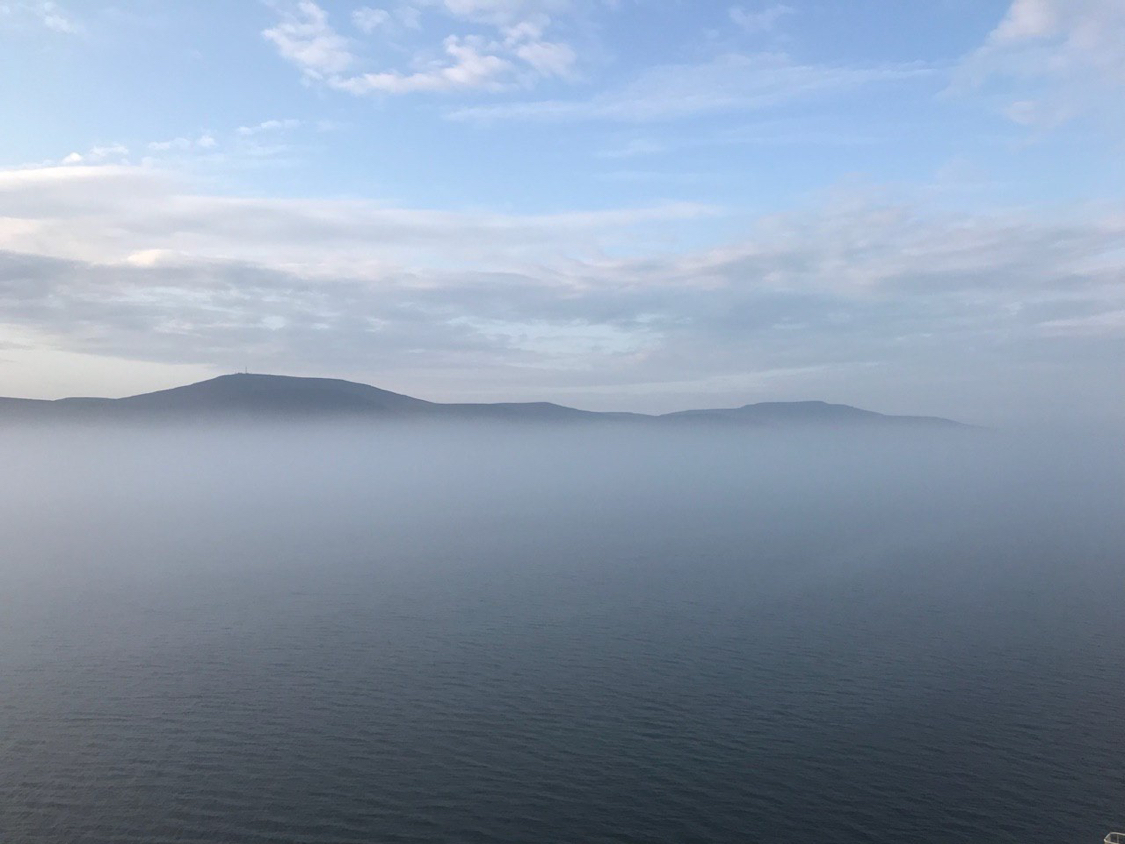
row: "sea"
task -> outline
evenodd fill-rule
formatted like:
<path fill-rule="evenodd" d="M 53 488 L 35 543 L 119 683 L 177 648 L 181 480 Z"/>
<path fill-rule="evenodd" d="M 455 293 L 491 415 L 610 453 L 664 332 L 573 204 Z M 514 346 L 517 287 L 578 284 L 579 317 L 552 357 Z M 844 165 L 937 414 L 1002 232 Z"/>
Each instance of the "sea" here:
<path fill-rule="evenodd" d="M 687 430 L 659 433 L 615 428 L 435 428 L 294 426 L 271 428 L 5 428 L 0 444 L 0 841 L 4 844 L 267 844 L 812 842 L 842 844 L 976 842 L 1094 844 L 1125 823 L 1125 449 L 1119 437 L 957 432 Z"/>

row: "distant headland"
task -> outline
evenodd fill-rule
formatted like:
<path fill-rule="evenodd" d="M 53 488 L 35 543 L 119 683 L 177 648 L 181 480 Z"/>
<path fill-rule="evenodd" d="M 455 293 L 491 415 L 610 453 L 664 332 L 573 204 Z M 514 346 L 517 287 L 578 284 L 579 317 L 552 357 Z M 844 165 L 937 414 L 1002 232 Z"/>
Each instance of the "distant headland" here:
<path fill-rule="evenodd" d="M 549 402 L 483 403 L 436 403 L 354 382 L 337 379 L 237 373 L 178 387 L 116 399 L 75 397 L 52 400 L 0 398 L 0 421 L 175 421 L 364 419 L 373 420 L 548 422 L 604 422 L 655 425 L 708 425 L 780 428 L 809 427 L 884 427 L 967 428 L 971 426 L 938 417 L 886 415 L 846 405 L 818 401 L 766 402 L 731 408 L 687 410 L 659 415 L 585 411 Z"/>

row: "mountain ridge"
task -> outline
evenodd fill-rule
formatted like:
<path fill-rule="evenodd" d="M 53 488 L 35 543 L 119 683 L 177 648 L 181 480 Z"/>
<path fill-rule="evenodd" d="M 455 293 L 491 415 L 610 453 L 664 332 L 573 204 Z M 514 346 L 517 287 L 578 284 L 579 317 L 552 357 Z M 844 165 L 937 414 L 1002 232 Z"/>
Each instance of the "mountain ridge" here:
<path fill-rule="evenodd" d="M 942 417 L 887 415 L 846 405 L 815 401 L 753 403 L 733 408 L 692 409 L 657 415 L 623 412 L 603 412 L 582 410 L 550 402 L 449 403 L 432 402 L 360 383 L 340 379 L 241 373 L 220 376 L 195 383 L 120 398 L 70 397 L 51 400 L 0 397 L 0 421 L 107 421 L 140 419 L 184 420 L 358 418 L 374 419 L 533 422 L 622 421 L 669 424 L 713 423 L 762 427 L 827 426 L 886 426 L 971 427 Z"/>

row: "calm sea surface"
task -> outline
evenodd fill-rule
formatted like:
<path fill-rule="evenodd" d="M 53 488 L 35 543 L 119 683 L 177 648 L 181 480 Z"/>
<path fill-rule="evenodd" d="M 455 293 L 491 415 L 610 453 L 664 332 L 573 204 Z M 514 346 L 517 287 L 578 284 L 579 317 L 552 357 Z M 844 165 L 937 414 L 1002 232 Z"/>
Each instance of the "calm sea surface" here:
<path fill-rule="evenodd" d="M 1094 842 L 1125 818 L 1125 466 L 1119 446 L 972 441 L 896 442 L 696 436 L 655 438 L 575 433 L 369 434 L 313 430 L 285 433 L 140 434 L 8 432 L 0 436 L 6 488 L 0 499 L 0 843 L 222 842 Z"/>

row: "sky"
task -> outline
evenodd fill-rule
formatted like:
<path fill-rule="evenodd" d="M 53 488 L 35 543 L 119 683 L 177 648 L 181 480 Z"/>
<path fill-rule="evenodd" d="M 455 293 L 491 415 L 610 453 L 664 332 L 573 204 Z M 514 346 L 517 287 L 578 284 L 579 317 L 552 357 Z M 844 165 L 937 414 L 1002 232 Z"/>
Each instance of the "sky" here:
<path fill-rule="evenodd" d="M 0 0 L 0 362 L 0 396 L 128 395 L 237 371 L 342 377 L 437 401 L 550 400 L 587 409 L 655 412 L 773 400 L 826 399 L 886 412 L 936 414 L 989 425 L 1083 421 L 1125 427 L 1125 3 L 1120 0 L 745 0 L 391 0 L 387 2 Z"/>

